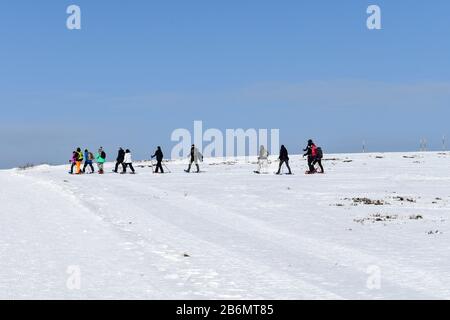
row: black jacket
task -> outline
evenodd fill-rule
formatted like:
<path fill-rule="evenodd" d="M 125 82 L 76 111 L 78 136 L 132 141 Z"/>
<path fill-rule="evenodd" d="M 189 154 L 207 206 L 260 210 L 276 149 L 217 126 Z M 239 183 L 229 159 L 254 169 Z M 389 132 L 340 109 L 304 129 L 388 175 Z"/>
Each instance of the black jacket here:
<path fill-rule="evenodd" d="M 156 157 L 157 161 L 160 162 L 163 160 L 163 154 L 161 150 L 162 149 L 158 149 L 154 152 L 156 153 L 152 156 L 152 158 Z"/>
<path fill-rule="evenodd" d="M 279 160 L 285 160 L 283 161 L 289 160 L 288 152 L 286 148 L 283 145 L 280 150 Z"/>
<path fill-rule="evenodd" d="M 120 163 L 124 161 L 125 153 L 126 152 L 122 149 L 120 149 L 118 153 L 117 159 L 117 163 L 118 162 Z"/>

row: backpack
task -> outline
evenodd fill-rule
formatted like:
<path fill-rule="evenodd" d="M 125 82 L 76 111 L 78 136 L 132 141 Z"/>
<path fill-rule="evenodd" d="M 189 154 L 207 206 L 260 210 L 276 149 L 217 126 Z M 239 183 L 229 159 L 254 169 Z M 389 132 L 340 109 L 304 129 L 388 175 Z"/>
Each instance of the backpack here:
<path fill-rule="evenodd" d="M 100 156 L 102 157 L 100 158 L 106 159 L 106 153 L 103 151 L 102 151 Z"/>
<path fill-rule="evenodd" d="M 323 152 L 321 147 L 317 147 L 316 152 L 316 157 L 320 159 L 324 158 L 323 157 Z"/>
<path fill-rule="evenodd" d="M 88 160 L 92 160 L 91 161 L 95 158 L 94 157 L 93 153 L 89 152 L 88 155 Z"/>
<path fill-rule="evenodd" d="M 313 144 L 311 147 L 311 155 L 312 157 L 316 157 L 317 155 L 317 147 Z"/>

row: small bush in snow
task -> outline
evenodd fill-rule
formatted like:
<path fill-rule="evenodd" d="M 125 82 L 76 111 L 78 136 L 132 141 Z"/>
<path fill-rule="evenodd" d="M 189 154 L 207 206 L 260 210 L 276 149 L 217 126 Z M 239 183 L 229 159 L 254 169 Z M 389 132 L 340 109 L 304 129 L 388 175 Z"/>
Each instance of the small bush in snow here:
<path fill-rule="evenodd" d="M 35 165 L 31 163 L 28 163 L 22 166 L 19 166 L 18 169 L 21 170 L 25 170 L 35 167 Z"/>

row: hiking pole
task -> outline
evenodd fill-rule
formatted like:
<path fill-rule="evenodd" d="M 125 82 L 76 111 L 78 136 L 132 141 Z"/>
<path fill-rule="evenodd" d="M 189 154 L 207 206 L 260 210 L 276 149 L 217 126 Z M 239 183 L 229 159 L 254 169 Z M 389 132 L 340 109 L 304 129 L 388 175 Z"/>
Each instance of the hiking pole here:
<path fill-rule="evenodd" d="M 169 169 L 165 163 L 163 163 L 164 167 L 167 169 L 168 173 L 172 173 L 170 169 Z"/>
<path fill-rule="evenodd" d="M 152 159 L 150 159 L 151 166 L 152 172 L 153 173 L 155 173 Z"/>

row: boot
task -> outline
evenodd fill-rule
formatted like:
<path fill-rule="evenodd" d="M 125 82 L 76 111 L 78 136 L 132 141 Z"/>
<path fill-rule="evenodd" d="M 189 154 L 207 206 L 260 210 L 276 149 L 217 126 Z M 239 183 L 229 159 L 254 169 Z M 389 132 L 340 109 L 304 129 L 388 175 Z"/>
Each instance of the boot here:
<path fill-rule="evenodd" d="M 280 175 L 281 168 L 281 164 L 280 163 L 277 173 L 276 171 L 276 175 Z"/>
<path fill-rule="evenodd" d="M 189 173 L 191 168 L 191 164 L 189 164 L 188 168 L 184 171 L 188 173 Z"/>
<path fill-rule="evenodd" d="M 198 174 L 200 171 L 200 169 L 198 164 L 196 164 L 197 172 Z"/>

